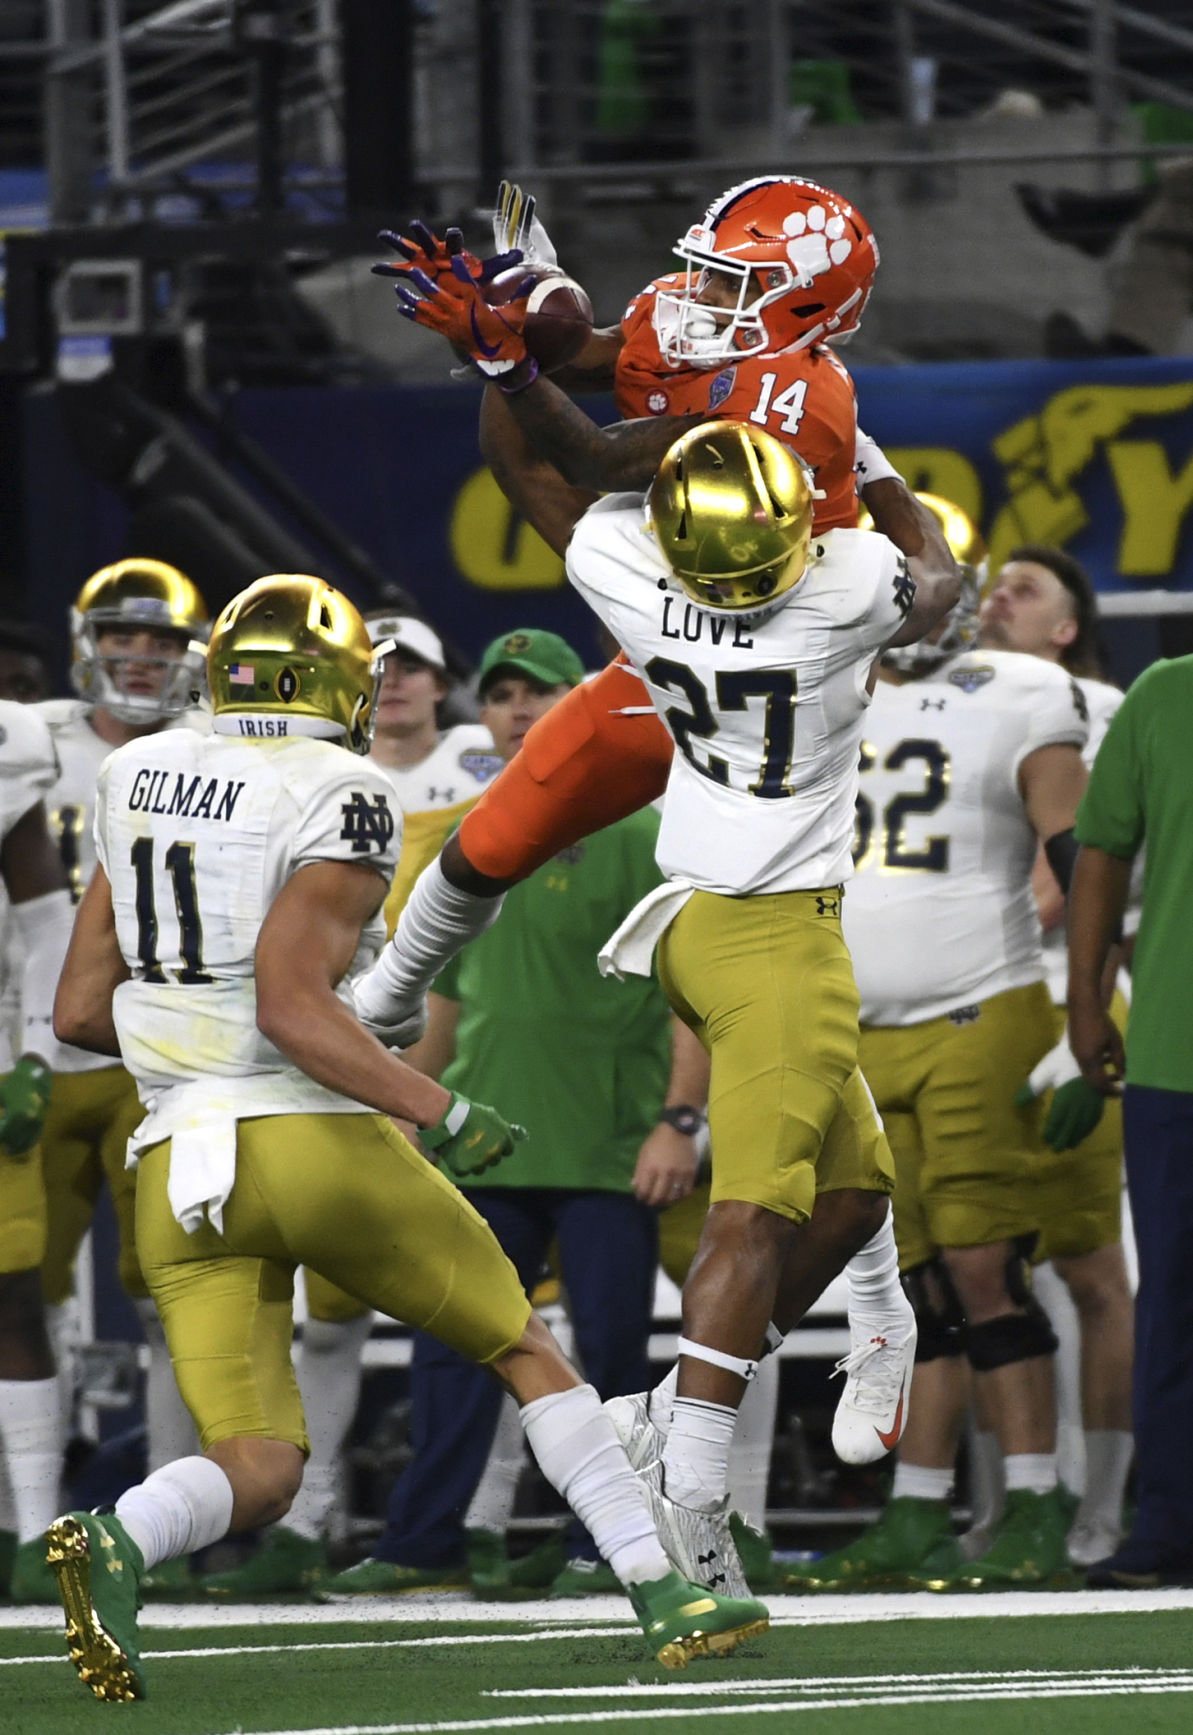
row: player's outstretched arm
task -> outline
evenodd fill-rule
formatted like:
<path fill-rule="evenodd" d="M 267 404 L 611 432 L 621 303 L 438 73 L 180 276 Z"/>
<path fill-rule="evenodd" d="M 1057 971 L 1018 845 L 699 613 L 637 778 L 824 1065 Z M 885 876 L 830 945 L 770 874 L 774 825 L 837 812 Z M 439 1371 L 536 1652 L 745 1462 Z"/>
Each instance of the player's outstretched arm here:
<path fill-rule="evenodd" d="M 595 490 L 576 488 L 565 480 L 556 466 L 532 448 L 511 409 L 509 399 L 496 388 L 488 385 L 482 400 L 479 434 L 480 450 L 503 492 L 515 508 L 555 552 L 563 556 L 577 521 L 598 496 Z"/>
<path fill-rule="evenodd" d="M 118 1056 L 120 1052 L 111 1003 L 116 988 L 130 977 L 117 938 L 110 882 L 103 867 L 97 866 L 76 913 L 72 936 L 56 992 L 53 1015 L 54 1033 L 59 1039 L 96 1052 Z"/>

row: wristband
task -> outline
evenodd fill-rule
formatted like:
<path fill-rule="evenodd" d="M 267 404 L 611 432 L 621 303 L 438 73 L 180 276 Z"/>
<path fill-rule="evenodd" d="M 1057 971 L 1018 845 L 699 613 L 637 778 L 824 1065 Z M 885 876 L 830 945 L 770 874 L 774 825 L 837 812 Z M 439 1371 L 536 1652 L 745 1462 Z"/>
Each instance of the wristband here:
<path fill-rule="evenodd" d="M 539 369 L 537 361 L 533 356 L 528 354 L 508 376 L 496 376 L 493 381 L 504 395 L 514 395 L 532 385 L 538 377 Z M 527 369 L 525 376 L 520 379 L 516 377 L 519 371 L 524 365 Z"/>
<path fill-rule="evenodd" d="M 452 1091 L 449 1105 L 443 1116 L 433 1126 L 419 1129 L 422 1142 L 434 1149 L 451 1139 L 461 1130 L 467 1119 L 472 1106 L 470 1101 Z"/>
<path fill-rule="evenodd" d="M 858 428 L 855 443 L 855 470 L 857 474 L 859 488 L 880 480 L 891 479 L 901 480 L 899 473 L 891 464 L 875 441 Z"/>
<path fill-rule="evenodd" d="M 658 1121 L 669 1125 L 687 1137 L 695 1137 L 701 1129 L 704 1118 L 702 1112 L 691 1104 L 678 1104 L 664 1107 L 659 1113 Z"/>

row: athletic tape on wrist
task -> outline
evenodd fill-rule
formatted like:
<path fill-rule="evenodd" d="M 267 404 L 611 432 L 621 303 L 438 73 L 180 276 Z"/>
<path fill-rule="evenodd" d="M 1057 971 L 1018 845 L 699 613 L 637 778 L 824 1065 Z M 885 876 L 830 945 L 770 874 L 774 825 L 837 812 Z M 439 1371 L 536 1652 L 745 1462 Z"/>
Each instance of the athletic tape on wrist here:
<path fill-rule="evenodd" d="M 680 1336 L 677 1345 L 677 1354 L 700 1360 L 737 1375 L 748 1382 L 753 1380 L 757 1371 L 757 1362 L 735 1357 Z"/>

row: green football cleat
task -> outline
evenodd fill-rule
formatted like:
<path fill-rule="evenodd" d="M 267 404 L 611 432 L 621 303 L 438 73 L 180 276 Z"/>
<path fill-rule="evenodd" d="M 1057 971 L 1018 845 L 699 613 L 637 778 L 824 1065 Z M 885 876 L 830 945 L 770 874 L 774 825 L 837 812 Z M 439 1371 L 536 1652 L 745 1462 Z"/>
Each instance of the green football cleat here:
<path fill-rule="evenodd" d="M 550 1533 L 528 1553 L 508 1561 L 504 1577 L 500 1579 L 479 1579 L 474 1571 L 472 1577 L 473 1593 L 478 1599 L 500 1601 L 525 1601 L 545 1596 L 567 1564 L 566 1539 L 564 1531 L 560 1529 Z"/>
<path fill-rule="evenodd" d="M 154 1600 L 175 1602 L 195 1600 L 202 1595 L 203 1580 L 191 1569 L 189 1556 L 181 1556 L 159 1563 L 143 1575 L 140 1585 L 142 1603 Z"/>
<path fill-rule="evenodd" d="M 755 1593 L 777 1592 L 784 1588 L 783 1576 L 774 1561 L 772 1540 L 766 1532 L 755 1530 L 739 1513 L 731 1513 L 729 1520 L 731 1534 L 736 1545 L 746 1579 L 751 1591 Z"/>
<path fill-rule="evenodd" d="M 304 1537 L 282 1525 L 278 1525 L 267 1535 L 257 1552 L 237 1567 L 205 1576 L 201 1581 L 202 1591 L 209 1597 L 248 1602 L 263 1597 L 289 1593 L 308 1593 L 328 1574 L 327 1548 L 322 1540 Z"/>
<path fill-rule="evenodd" d="M 483 1598 L 491 1589 L 507 1586 L 509 1577 L 509 1562 L 505 1537 L 502 1532 L 469 1528 L 466 1532 L 468 1575 L 474 1595 Z"/>
<path fill-rule="evenodd" d="M 65 1612 L 68 1653 L 83 1683 L 101 1700 L 126 1701 L 145 1697 L 146 1686 L 137 1643 L 137 1615 L 140 1604 L 139 1582 L 144 1570 L 142 1553 L 113 1515 L 73 1512 L 56 1519 L 46 1532 L 47 1556 Z"/>
<path fill-rule="evenodd" d="M 58 1600 L 58 1587 L 47 1562 L 45 1538 L 37 1538 L 16 1547 L 12 1562 L 9 1593 L 13 1604 L 55 1604 Z"/>
<path fill-rule="evenodd" d="M 978 1559 L 965 1563 L 951 1581 L 958 1588 L 981 1590 L 1039 1587 L 1058 1588 L 1079 1583 L 1068 1561 L 1066 1549 L 1067 1533 L 1071 1517 L 1071 1497 L 1061 1488 L 1042 1495 L 1026 1489 L 1008 1490 L 1003 1516 L 998 1523 L 991 1546 Z"/>
<path fill-rule="evenodd" d="M 954 1535 L 948 1502 L 905 1496 L 890 1499 L 877 1521 L 852 1543 L 805 1565 L 787 1575 L 787 1588 L 814 1592 L 888 1588 L 941 1588 L 964 1563 Z"/>
<path fill-rule="evenodd" d="M 769 1627 L 769 1613 L 763 1604 L 753 1599 L 724 1597 L 691 1583 L 674 1570 L 661 1579 L 625 1587 L 653 1654 L 665 1668 L 683 1669 L 691 1659 L 707 1655 L 725 1655 Z"/>
<path fill-rule="evenodd" d="M 395 1596 L 428 1591 L 465 1589 L 470 1585 L 467 1565 L 436 1568 L 418 1568 L 369 1557 L 354 1566 L 324 1579 L 314 1592 L 318 1599 L 334 1601 L 353 1599 L 364 1596 Z"/>
<path fill-rule="evenodd" d="M 601 1594 L 622 1594 L 622 1586 L 610 1567 L 603 1560 L 577 1557 L 568 1561 L 553 1581 L 547 1594 L 552 1599 Z"/>

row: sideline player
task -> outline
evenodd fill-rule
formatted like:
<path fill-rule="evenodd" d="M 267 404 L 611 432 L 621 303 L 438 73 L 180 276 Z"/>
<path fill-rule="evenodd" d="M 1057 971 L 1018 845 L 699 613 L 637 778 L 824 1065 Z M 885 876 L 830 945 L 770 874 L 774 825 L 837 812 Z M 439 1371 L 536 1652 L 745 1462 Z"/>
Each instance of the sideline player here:
<path fill-rule="evenodd" d="M 814 1563 L 791 1582 L 818 1588 L 957 1583 L 991 1586 L 1040 1583 L 1065 1569 L 1067 1511 L 1058 1491 L 1055 1454 L 1054 1332 L 1030 1289 L 1030 1255 L 1038 1224 L 1032 1169 L 1041 1156 L 1040 1110 L 1014 1106 L 1014 1081 L 1025 1077 L 1055 1040 L 1031 881 L 1038 844 L 1067 882 L 1087 727 L 1084 697 L 1065 672 L 1039 659 L 972 647 L 977 628 L 978 578 L 969 567 L 964 598 L 934 641 L 886 653 L 864 733 L 853 881 L 844 919 L 862 1001 L 861 1065 L 884 1120 L 896 1164 L 895 1223 L 902 1272 L 919 1321 L 915 1406 L 900 1449 L 891 1499 L 879 1521 L 856 1542 Z M 954 1539 L 948 1502 L 960 1429 L 970 1390 L 966 1361 L 996 1433 L 1005 1468 L 1008 1507 L 986 1551 L 966 1567 Z"/>
<path fill-rule="evenodd" d="M 259 580 L 222 611 L 207 654 L 215 733 L 170 731 L 129 744 L 104 765 L 97 797 L 97 869 L 81 905 L 54 1010 L 61 1036 L 124 1056 L 151 1108 L 137 1135 L 137 1244 L 204 1453 L 170 1463 L 121 1496 L 112 1515 L 68 1513 L 50 1525 L 48 1554 L 67 1613 L 68 1648 L 83 1680 L 100 1699 L 144 1696 L 136 1628 L 139 1579 L 157 1563 L 283 1515 L 300 1482 L 307 1435 L 290 1357 L 293 1271 L 305 1264 L 389 1315 L 435 1332 L 503 1377 L 520 1399 L 526 1432 L 547 1478 L 576 1508 L 626 1588 L 656 1657 L 671 1667 L 707 1651 L 727 1651 L 767 1624 L 762 1604 L 710 1595 L 672 1571 L 610 1420 L 535 1317 L 507 1259 L 456 1188 L 400 1135 L 390 1117 L 410 1119 L 456 1177 L 478 1172 L 513 1149 L 505 1120 L 413 1071 L 360 1028 L 344 980 L 373 954 L 384 932 L 380 912 L 401 839 L 385 775 L 356 759 L 368 749 L 378 653 L 353 606 L 319 579 L 291 575 Z"/>
<path fill-rule="evenodd" d="M 74 901 L 78 903 L 96 865 L 93 827 L 96 781 L 100 765 L 115 747 L 157 732 L 183 718 L 203 682 L 202 642 L 208 631 L 207 607 L 193 582 L 171 565 L 137 556 L 100 569 L 82 586 L 70 615 L 74 699 L 51 699 L 36 707 L 52 734 L 62 772 L 46 800 Z M 125 1168 L 126 1143 L 144 1114 L 131 1076 L 112 1056 L 89 1053 L 49 1037 L 53 1085 L 41 1143 L 49 1232 L 41 1280 L 60 1362 L 76 1257 L 106 1177 L 119 1229 L 119 1278 L 136 1309 L 149 1349 L 145 1409 L 149 1468 L 157 1468 L 193 1445 L 193 1432 L 176 1388 L 161 1327 L 136 1257 L 134 1227 L 135 1173 Z M 160 1577 L 146 1588 L 150 1594 L 170 1588 Z M 47 1581 L 42 1594 L 53 1601 L 53 1585 Z"/>
<path fill-rule="evenodd" d="M 1054 1086 L 1044 1133 L 1047 1144 L 1069 1147 L 1042 1154 L 1032 1171 L 1042 1236 L 1035 1258 L 1049 1262 L 1071 1296 L 1079 1328 L 1080 1424 L 1083 1430 L 1084 1491 L 1067 1539 L 1067 1553 L 1074 1565 L 1087 1566 L 1113 1553 L 1121 1537 L 1124 1494 L 1133 1454 L 1131 1407 L 1133 1303 L 1122 1243 L 1122 1108 L 1118 1098 L 1100 1096 L 1081 1077 L 1068 1045 L 1065 1023 L 1067 960 L 1062 894 L 1046 862 L 1036 858 L 1036 891 L 1045 927 L 1044 958 L 1056 1016 L 1058 1046 L 1033 1075 L 1033 1086 Z M 1089 713 L 1089 738 L 1083 755 L 1089 768 L 1124 695 L 1101 676 L 1097 654 L 1097 602 L 1087 572 L 1069 553 L 1053 546 L 1030 544 L 1012 550 L 987 591 L 980 614 L 979 645 L 1039 656 L 1066 669 L 1080 688 Z M 1127 1021 L 1123 974 L 1111 1011 L 1121 1031 Z M 1128 935 L 1138 926 L 1138 905 L 1133 902 L 1124 925 Z"/>
<path fill-rule="evenodd" d="M 72 912 L 65 876 L 47 824 L 44 799 L 60 772 L 49 732 L 31 707 L 0 700 L 0 876 L 10 924 L 23 950 L 21 981 L 22 1034 L 14 1044 L 0 1031 L 0 1080 L 0 1593 L 19 1603 L 47 1600 L 43 1535 L 58 1500 L 61 1463 L 58 1384 L 42 1301 L 39 1268 L 46 1249 L 46 1211 L 38 1140 L 49 1100 L 51 1081 L 45 1058 L 51 1044 L 50 1017 L 52 993 L 69 940 Z"/>

